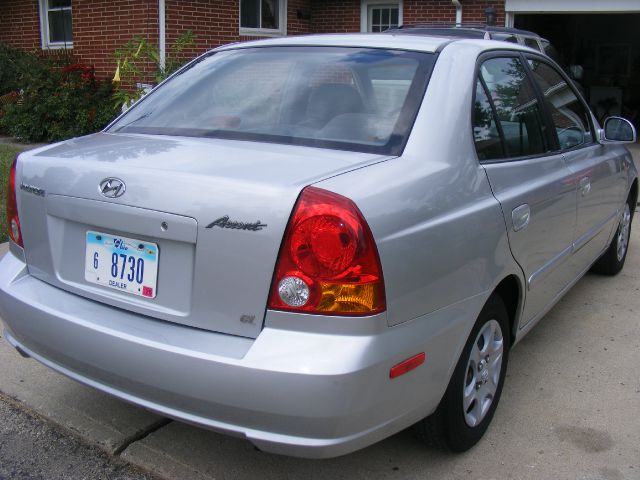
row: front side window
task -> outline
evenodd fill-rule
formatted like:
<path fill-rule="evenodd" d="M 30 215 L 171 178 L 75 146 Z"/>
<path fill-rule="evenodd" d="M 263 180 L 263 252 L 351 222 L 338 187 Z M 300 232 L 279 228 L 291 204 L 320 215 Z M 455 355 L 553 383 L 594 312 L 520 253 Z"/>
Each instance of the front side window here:
<path fill-rule="evenodd" d="M 590 126 L 589 117 L 586 109 L 569 85 L 555 69 L 543 61 L 537 60 L 528 60 L 536 82 L 543 94 L 546 105 L 551 114 L 553 124 L 561 149 L 568 149 L 593 142 L 593 137 Z"/>
<path fill-rule="evenodd" d="M 285 27 L 284 28 L 286 8 L 285 0 L 240 0 L 240 33 L 252 35 L 286 34 Z"/>
<path fill-rule="evenodd" d="M 434 54 L 376 49 L 328 47 L 263 47 L 231 50 L 216 53 L 193 64 L 158 88 L 111 127 L 110 131 L 117 132 L 193 136 L 301 145 L 386 154 L 400 154 L 412 126 L 434 61 Z"/>
<path fill-rule="evenodd" d="M 72 23 L 72 15 L 71 0 L 40 0 L 40 17 L 42 40 L 42 44 L 43 48 L 70 48 L 73 46 Z"/>
<path fill-rule="evenodd" d="M 513 57 L 499 57 L 487 60 L 480 66 L 480 75 L 487 88 L 487 92 L 495 110 L 500 129 L 504 138 L 504 148 L 506 156 L 510 158 L 542 154 L 550 150 L 544 130 L 544 122 L 541 108 L 534 90 L 526 74 L 525 68 L 519 58 Z"/>

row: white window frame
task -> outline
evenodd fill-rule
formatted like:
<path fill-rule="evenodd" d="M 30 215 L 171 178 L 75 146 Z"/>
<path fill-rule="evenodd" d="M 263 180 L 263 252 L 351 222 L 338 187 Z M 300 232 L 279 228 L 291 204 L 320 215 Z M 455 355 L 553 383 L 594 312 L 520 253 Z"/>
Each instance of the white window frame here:
<path fill-rule="evenodd" d="M 369 7 L 379 5 L 397 5 L 399 10 L 398 15 L 398 24 L 401 25 L 403 24 L 403 4 L 402 0 L 361 0 L 361 19 L 360 32 L 369 32 Z"/>
<path fill-rule="evenodd" d="M 42 49 L 69 49 L 73 48 L 73 40 L 66 42 L 51 42 L 49 38 L 49 26 L 48 15 L 49 11 L 68 10 L 72 12 L 72 6 L 69 7 L 48 9 L 48 0 L 39 0 L 40 28 Z M 73 18 L 73 13 L 71 13 L 71 14 Z"/>
<path fill-rule="evenodd" d="M 285 36 L 287 31 L 287 0 L 275 0 L 279 2 L 279 22 L 280 28 L 276 29 L 254 28 L 242 27 L 241 24 L 242 19 L 241 14 L 242 3 L 241 0 L 238 3 L 239 15 L 238 22 L 240 35 L 268 37 L 276 37 Z"/>

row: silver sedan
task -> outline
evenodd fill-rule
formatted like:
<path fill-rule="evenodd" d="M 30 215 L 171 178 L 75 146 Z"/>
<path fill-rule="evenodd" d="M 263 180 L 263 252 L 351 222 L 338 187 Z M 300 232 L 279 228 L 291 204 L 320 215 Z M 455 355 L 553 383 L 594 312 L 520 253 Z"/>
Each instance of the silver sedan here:
<path fill-rule="evenodd" d="M 173 75 L 100 133 L 21 153 L 11 170 L 8 200 L 11 252 L 0 262 L 0 313 L 6 325 L 5 337 L 18 351 L 78 381 L 172 418 L 246 438 L 262 450 L 303 457 L 331 457 L 357 450 L 413 425 L 420 439 L 459 452 L 480 440 L 497 408 L 511 349 L 582 275 L 590 269 L 613 275 L 623 268 L 638 189 L 634 162 L 622 143 L 635 140 L 635 130 L 626 120 L 612 117 L 601 127 L 574 86 L 552 60 L 526 47 L 487 40 L 388 34 L 293 37 L 225 46 L 201 56 Z"/>

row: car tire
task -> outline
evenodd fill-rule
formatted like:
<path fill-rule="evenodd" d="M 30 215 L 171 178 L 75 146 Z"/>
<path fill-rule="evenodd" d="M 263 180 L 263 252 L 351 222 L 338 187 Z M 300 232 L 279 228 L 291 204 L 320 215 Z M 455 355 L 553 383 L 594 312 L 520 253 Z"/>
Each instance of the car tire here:
<path fill-rule="evenodd" d="M 414 425 L 414 434 L 427 445 L 455 452 L 463 452 L 475 445 L 481 438 L 489 426 L 500 398 L 506 372 L 510 341 L 508 316 L 504 303 L 500 297 L 494 294 L 489 298 L 478 317 L 466 343 L 445 393 L 437 409 L 433 414 Z M 488 363 L 485 356 L 489 357 Z"/>
<path fill-rule="evenodd" d="M 605 252 L 595 263 L 591 269 L 592 272 L 600 274 L 613 276 L 620 272 L 624 265 L 628 251 L 633 213 L 633 206 L 629 199 L 625 206 L 615 234 L 608 248 Z"/>

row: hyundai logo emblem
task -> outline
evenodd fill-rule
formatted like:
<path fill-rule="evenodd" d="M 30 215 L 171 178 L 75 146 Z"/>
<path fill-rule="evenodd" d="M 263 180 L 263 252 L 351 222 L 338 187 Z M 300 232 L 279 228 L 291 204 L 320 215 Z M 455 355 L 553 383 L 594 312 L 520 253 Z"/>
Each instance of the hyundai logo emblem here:
<path fill-rule="evenodd" d="M 106 178 L 100 183 L 99 188 L 100 193 L 104 196 L 108 198 L 116 198 L 121 196 L 125 193 L 126 189 L 125 183 L 121 180 L 117 178 L 109 177 L 111 178 Z"/>

